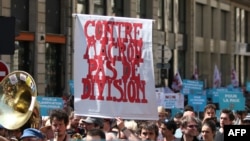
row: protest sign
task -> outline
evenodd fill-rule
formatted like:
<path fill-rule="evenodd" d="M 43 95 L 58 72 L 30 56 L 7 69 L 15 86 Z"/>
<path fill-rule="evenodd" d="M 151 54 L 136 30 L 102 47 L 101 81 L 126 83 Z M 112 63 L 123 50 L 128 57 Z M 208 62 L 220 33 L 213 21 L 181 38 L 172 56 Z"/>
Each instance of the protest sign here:
<path fill-rule="evenodd" d="M 75 14 L 74 47 L 74 93 L 75 99 L 74 103 L 76 114 L 100 117 L 113 117 L 120 116 L 125 119 L 137 119 L 154 120 L 158 119 L 157 112 L 157 108 L 155 92 L 155 84 L 153 64 L 152 41 L 152 20 L 133 18 L 112 17 L 108 16 L 89 15 Z"/>
<path fill-rule="evenodd" d="M 50 111 L 50 110 L 59 108 L 63 108 L 63 102 L 62 98 L 58 97 L 51 97 L 37 96 L 37 100 L 39 104 L 40 112 L 41 116 L 48 116 Z"/>

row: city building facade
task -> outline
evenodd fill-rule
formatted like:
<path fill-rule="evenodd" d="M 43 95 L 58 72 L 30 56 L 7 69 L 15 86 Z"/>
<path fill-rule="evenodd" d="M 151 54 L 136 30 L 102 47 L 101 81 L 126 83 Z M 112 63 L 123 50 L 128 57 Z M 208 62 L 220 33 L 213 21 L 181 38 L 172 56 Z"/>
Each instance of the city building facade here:
<path fill-rule="evenodd" d="M 240 82 L 240 86 L 244 87 L 246 82 L 250 80 L 250 1 L 246 0 L 143 0 L 0 0 L 0 15 L 7 17 L 16 17 L 16 22 L 15 53 L 10 55 L 0 55 L 0 59 L 6 62 L 10 67 L 10 71 L 23 70 L 31 74 L 35 79 L 39 95 L 50 96 L 61 96 L 69 93 L 69 81 L 73 79 L 73 53 L 74 55 L 73 38 L 74 20 L 73 13 L 89 14 L 113 16 L 138 18 L 153 19 L 153 49 L 155 77 L 155 82 L 156 86 L 171 86 L 174 74 L 178 71 L 183 79 L 191 79 L 191 78 L 196 65 L 198 69 L 199 79 L 205 82 L 205 88 L 212 87 L 213 80 L 214 66 L 217 65 L 221 73 L 222 83 L 222 87 L 231 83 L 231 69 L 235 69 Z"/>

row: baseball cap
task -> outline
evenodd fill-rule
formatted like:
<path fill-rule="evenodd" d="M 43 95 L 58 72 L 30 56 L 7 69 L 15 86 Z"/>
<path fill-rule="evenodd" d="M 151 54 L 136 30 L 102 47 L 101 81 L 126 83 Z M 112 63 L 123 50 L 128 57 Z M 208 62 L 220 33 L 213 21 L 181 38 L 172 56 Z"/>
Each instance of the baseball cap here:
<path fill-rule="evenodd" d="M 82 120 L 82 122 L 94 124 L 101 126 L 103 126 L 103 119 L 94 117 L 87 117 L 86 119 Z"/>
<path fill-rule="evenodd" d="M 44 139 L 44 136 L 41 131 L 38 130 L 34 128 L 28 128 L 24 130 L 22 136 L 19 138 L 22 139 L 28 137 L 35 137 L 39 138 Z"/>

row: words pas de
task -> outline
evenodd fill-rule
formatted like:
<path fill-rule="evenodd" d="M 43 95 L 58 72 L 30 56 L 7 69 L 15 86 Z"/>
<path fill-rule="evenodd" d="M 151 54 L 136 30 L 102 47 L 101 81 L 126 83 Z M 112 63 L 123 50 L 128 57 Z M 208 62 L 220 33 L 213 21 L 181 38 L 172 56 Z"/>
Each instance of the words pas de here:
<path fill-rule="evenodd" d="M 75 100 L 75 105 L 76 113 L 80 115 L 85 115 L 99 117 L 109 117 L 111 118 L 119 116 L 130 119 L 140 119 L 153 120 L 157 119 L 157 107 L 155 94 L 155 90 L 152 49 L 152 20 L 129 18 L 103 16 L 87 15 L 76 14 L 75 17 L 74 44 L 74 78 Z"/>

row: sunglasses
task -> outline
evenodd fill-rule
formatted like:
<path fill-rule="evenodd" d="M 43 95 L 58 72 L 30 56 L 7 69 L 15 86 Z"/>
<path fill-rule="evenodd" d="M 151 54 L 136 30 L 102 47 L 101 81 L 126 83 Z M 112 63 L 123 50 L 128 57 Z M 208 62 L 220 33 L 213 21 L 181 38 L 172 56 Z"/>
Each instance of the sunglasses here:
<path fill-rule="evenodd" d="M 189 125 L 186 127 L 193 128 L 191 129 L 196 128 L 197 130 L 198 126 L 199 125 Z"/>

